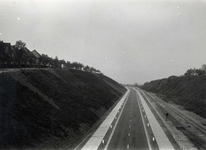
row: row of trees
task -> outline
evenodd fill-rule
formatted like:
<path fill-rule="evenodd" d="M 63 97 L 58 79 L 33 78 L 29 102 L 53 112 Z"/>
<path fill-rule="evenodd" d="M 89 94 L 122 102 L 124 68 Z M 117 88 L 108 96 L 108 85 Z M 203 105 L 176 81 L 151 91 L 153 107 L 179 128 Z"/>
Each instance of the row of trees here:
<path fill-rule="evenodd" d="M 68 60 L 65 64 L 65 68 L 72 69 L 81 70 L 94 73 L 102 73 L 100 71 L 92 67 L 87 66 L 89 65 L 84 66 L 83 64 L 76 62 L 70 63 Z"/>
<path fill-rule="evenodd" d="M 101 73 L 100 71 L 92 67 L 86 66 L 83 65 L 83 64 L 76 62 L 71 62 L 63 60 L 59 60 L 57 56 L 54 59 L 50 57 L 45 54 L 40 55 L 36 50 L 33 50 L 32 52 L 26 47 L 26 43 L 20 40 L 15 42 L 17 43 L 16 44 L 12 46 L 11 45 L 10 43 L 5 43 L 2 41 L 0 41 L 0 67 L 3 68 L 7 68 L 14 67 L 12 68 L 21 67 L 41 67 L 60 68 L 73 69 L 86 71 L 94 73 Z"/>
<path fill-rule="evenodd" d="M 1 68 L 8 68 L 13 67 L 11 68 L 22 67 L 60 67 L 63 60 L 58 60 L 57 56 L 55 59 L 54 59 L 43 54 L 41 55 L 35 50 L 31 52 L 26 46 L 26 43 L 25 43 L 20 40 L 15 42 L 17 43 L 16 44 L 11 46 L 11 44 L 9 43 L 5 43 L 2 41 L 0 41 L 0 62 Z"/>
<path fill-rule="evenodd" d="M 206 75 L 206 64 L 204 64 L 203 63 L 202 68 L 198 69 L 194 68 L 195 69 L 188 69 L 184 75 L 187 76 L 193 76 Z"/>

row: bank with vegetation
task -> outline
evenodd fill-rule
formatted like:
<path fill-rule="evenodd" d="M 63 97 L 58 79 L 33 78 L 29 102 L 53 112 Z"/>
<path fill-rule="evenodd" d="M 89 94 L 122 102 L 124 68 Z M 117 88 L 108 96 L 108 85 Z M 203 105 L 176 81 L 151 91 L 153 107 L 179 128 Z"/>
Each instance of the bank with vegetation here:
<path fill-rule="evenodd" d="M 172 102 L 181 105 L 186 109 L 191 111 L 205 118 L 206 118 L 206 80 L 205 65 L 203 65 L 202 68 L 198 69 L 188 69 L 184 75 L 177 77 L 179 76 L 171 76 L 168 78 L 156 80 L 149 82 L 145 83 L 141 88 L 148 91 L 156 93 L 164 100 L 168 102 Z"/>
<path fill-rule="evenodd" d="M 77 70 L 55 69 L 42 70 L 25 70 L 9 72 L 0 74 L 0 132 L 1 130 L 0 139 L 0 148 L 19 148 L 38 147 L 38 145 L 45 143 L 47 149 L 59 148 L 59 146 L 65 144 L 63 141 L 66 141 L 67 147 L 72 147 L 74 143 L 83 136 L 104 113 L 123 95 L 126 90 L 124 87 L 115 81 L 101 74 L 94 73 Z"/>

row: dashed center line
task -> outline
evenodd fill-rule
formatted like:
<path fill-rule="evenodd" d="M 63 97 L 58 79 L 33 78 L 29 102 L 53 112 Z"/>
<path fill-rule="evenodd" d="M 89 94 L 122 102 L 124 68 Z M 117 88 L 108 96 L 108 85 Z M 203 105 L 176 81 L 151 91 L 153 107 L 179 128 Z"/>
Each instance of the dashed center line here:
<path fill-rule="evenodd" d="M 129 145 L 127 145 L 127 149 L 129 149 Z"/>

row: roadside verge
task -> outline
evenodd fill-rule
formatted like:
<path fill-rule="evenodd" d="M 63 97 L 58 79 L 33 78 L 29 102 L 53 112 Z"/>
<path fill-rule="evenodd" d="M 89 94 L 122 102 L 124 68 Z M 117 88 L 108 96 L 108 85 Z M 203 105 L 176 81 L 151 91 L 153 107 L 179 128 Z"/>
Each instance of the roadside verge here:
<path fill-rule="evenodd" d="M 110 127 L 110 126 L 115 118 L 116 114 L 120 111 L 119 110 L 124 102 L 127 98 L 129 93 L 129 89 L 127 87 L 127 91 L 120 100 L 107 117 L 100 126 L 90 138 L 87 142 L 82 149 L 83 150 L 94 150 L 98 149 L 98 148 L 102 141 L 103 143 L 103 139 Z"/>

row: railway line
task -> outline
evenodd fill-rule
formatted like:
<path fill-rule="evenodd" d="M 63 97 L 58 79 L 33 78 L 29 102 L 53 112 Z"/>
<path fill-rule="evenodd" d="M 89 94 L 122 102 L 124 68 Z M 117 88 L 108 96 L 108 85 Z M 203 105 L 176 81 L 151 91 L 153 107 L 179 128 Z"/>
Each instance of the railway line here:
<path fill-rule="evenodd" d="M 155 104 L 159 110 L 162 110 L 162 113 L 167 114 L 165 113 L 169 113 L 168 119 L 173 122 L 177 129 L 181 131 L 197 148 L 201 150 L 206 149 L 206 128 L 202 125 L 196 122 L 191 118 L 184 114 L 180 111 L 173 107 L 171 105 L 157 97 L 157 96 L 151 94 L 145 91 L 141 90 L 139 90 L 143 97 L 147 100 L 151 102 L 155 103 Z"/>

